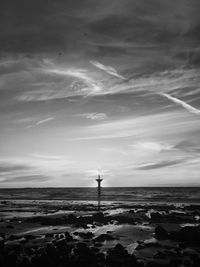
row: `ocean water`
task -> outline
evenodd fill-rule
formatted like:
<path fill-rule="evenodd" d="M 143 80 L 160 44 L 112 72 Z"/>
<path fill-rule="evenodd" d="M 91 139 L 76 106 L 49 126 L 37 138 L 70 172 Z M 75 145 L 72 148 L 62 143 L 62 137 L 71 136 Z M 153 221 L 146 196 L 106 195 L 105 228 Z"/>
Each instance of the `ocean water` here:
<path fill-rule="evenodd" d="M 107 187 L 102 187 L 102 195 L 101 197 L 102 201 L 110 201 L 121 202 L 128 201 L 136 203 L 142 202 L 146 202 L 179 203 L 200 203 L 200 187 L 150 187 L 146 188 L 142 187 L 119 187 L 115 188 Z M 20 188 L 16 189 L 0 189 L 0 200 L 7 200 L 11 199 L 26 200 L 59 200 L 92 201 L 97 199 L 97 188 Z"/>

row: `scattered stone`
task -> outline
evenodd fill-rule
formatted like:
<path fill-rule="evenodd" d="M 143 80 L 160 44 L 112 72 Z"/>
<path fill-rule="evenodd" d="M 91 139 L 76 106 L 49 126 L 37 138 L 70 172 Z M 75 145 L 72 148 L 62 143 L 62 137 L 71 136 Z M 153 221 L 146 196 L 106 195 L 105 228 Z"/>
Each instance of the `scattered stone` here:
<path fill-rule="evenodd" d="M 15 228 L 14 227 L 13 225 L 7 225 L 6 228 L 11 229 Z"/>
<path fill-rule="evenodd" d="M 101 242 L 108 241 L 116 239 L 111 236 L 112 235 L 106 234 L 102 234 L 100 235 L 93 240 L 96 242 Z"/>
<path fill-rule="evenodd" d="M 19 239 L 19 237 L 15 235 L 10 235 L 8 238 L 9 241 L 11 241 Z"/>
<path fill-rule="evenodd" d="M 85 232 L 79 232 L 78 234 L 81 238 L 85 239 L 89 239 L 93 238 L 94 234 L 92 232 L 88 232 L 84 233 Z"/>
<path fill-rule="evenodd" d="M 93 214 L 93 220 L 99 222 L 104 222 L 105 218 L 103 213 L 102 212 L 98 212 L 98 213 Z"/>
<path fill-rule="evenodd" d="M 185 226 L 187 227 L 183 227 L 180 231 L 176 232 L 171 232 L 170 234 L 170 238 L 175 240 L 178 241 L 185 242 L 187 246 L 188 245 L 200 245 L 200 226 Z"/>
<path fill-rule="evenodd" d="M 45 236 L 47 238 L 53 238 L 54 234 L 52 233 L 46 233 Z"/>
<path fill-rule="evenodd" d="M 108 249 L 106 260 L 108 266 L 114 266 L 121 267 L 128 266 L 126 267 L 136 266 L 134 267 L 138 266 L 137 263 L 135 255 L 133 253 L 132 255 L 128 254 L 127 250 L 120 244 L 118 244 L 112 249 Z"/>
<path fill-rule="evenodd" d="M 168 237 L 168 232 L 161 226 L 156 226 L 155 231 L 155 238 L 158 240 L 166 240 Z"/>
<path fill-rule="evenodd" d="M 36 238 L 36 236 L 32 235 L 25 235 L 24 237 L 28 242 L 28 240 L 32 240 Z"/>

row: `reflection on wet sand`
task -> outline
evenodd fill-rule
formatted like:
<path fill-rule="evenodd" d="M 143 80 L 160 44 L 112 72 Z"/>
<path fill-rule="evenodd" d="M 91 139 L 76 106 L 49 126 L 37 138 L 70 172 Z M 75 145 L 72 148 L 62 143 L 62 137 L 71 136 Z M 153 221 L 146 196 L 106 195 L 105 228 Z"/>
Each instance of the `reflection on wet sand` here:
<path fill-rule="evenodd" d="M 27 266 L 41 266 L 42 262 L 48 263 L 48 259 L 44 257 L 51 251 L 56 258 L 51 260 L 57 265 L 58 257 L 61 261 L 60 266 L 65 266 L 66 262 L 71 266 L 79 266 L 78 259 L 82 258 L 83 261 L 91 260 L 91 264 L 85 266 L 94 266 L 93 258 L 98 259 L 98 266 L 114 266 L 112 262 L 117 254 L 121 254 L 122 266 L 150 266 L 150 262 L 154 262 L 155 266 L 170 266 L 175 261 L 184 262 L 189 262 L 194 265 L 182 265 L 185 266 L 199 266 L 195 265 L 198 260 L 200 263 L 200 228 L 199 223 L 200 209 L 200 205 L 196 204 L 183 204 L 143 203 L 104 201 L 102 204 L 102 211 L 98 212 L 94 201 L 34 200 L 25 201 L 21 200 L 2 200 L 0 204 L 1 206 L 1 219 L 0 223 L 1 233 L 1 256 L 2 266 L 6 266 L 12 259 L 7 256 L 13 253 L 12 266 L 24 266 L 22 262 L 26 261 Z M 86 253 L 85 258 L 81 256 L 83 251 Z"/>

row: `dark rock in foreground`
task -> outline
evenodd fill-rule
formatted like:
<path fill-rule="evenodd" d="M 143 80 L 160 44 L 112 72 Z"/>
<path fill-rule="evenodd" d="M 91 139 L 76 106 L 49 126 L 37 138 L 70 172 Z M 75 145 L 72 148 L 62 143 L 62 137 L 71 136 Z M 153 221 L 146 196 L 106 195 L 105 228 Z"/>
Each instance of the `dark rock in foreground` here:
<path fill-rule="evenodd" d="M 96 242 L 102 242 L 107 241 L 114 240 L 114 239 L 111 235 L 107 234 L 102 234 L 100 235 L 93 240 Z"/>
<path fill-rule="evenodd" d="M 114 267 L 137 267 L 141 266 L 137 261 L 135 256 L 128 253 L 126 249 L 120 244 L 117 244 L 113 249 L 109 249 L 107 253 L 107 257 L 106 260 L 107 262 L 107 266 Z"/>
<path fill-rule="evenodd" d="M 171 232 L 170 234 L 170 238 L 177 241 L 184 242 L 185 242 L 186 245 L 190 245 L 195 246 L 195 245 L 200 246 L 200 226 L 185 226 L 187 227 L 183 227 L 180 231 L 176 232 Z"/>
<path fill-rule="evenodd" d="M 164 240 L 168 238 L 168 232 L 161 226 L 156 226 L 155 231 L 155 238 L 158 240 Z"/>

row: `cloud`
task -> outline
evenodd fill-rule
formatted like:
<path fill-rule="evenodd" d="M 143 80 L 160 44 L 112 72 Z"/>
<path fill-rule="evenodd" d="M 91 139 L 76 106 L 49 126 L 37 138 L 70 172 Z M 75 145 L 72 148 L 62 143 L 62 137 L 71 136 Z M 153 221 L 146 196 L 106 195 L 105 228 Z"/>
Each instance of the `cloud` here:
<path fill-rule="evenodd" d="M 126 94 L 135 93 L 148 95 L 163 92 L 163 93 L 172 92 L 175 96 L 177 91 L 183 94 L 183 90 L 186 88 L 190 95 L 198 94 L 197 87 L 200 81 L 198 71 L 194 69 L 175 69 L 168 71 L 156 71 L 153 69 L 149 75 L 144 75 L 140 73 L 136 75 L 134 74 L 134 68 L 130 67 L 130 69 L 123 71 L 129 79 L 127 80 L 123 80 L 109 79 L 104 73 L 100 73 L 95 69 L 91 71 L 87 63 L 84 63 L 84 68 L 76 67 L 80 63 L 75 63 L 71 66 L 50 57 L 46 57 L 43 59 L 29 59 L 21 56 L 21 60 L 16 58 L 16 64 L 14 64 L 15 60 L 13 58 L 13 66 L 6 69 L 6 73 L 0 78 L 0 87 L 5 90 L 6 88 L 8 96 L 7 101 L 21 101 L 25 102 L 36 101 L 44 101 L 56 99 L 60 99 L 74 97 L 83 97 L 116 94 Z M 100 64 L 105 67 L 104 65 L 95 61 L 93 62 Z M 123 67 L 119 63 L 120 68 Z"/>
<path fill-rule="evenodd" d="M 199 121 L 197 117 L 187 113 L 186 114 L 180 111 L 171 111 L 169 112 L 161 113 L 144 116 L 132 116 L 116 120 L 105 122 L 100 123 L 93 125 L 86 126 L 78 128 L 77 133 L 70 138 L 70 137 L 64 140 L 69 141 L 106 139 L 125 138 L 130 137 L 134 138 L 140 142 L 141 139 L 146 140 L 148 139 L 153 140 L 157 137 L 157 140 L 163 140 L 163 138 L 170 138 L 171 135 L 175 138 L 181 138 L 186 135 L 192 131 L 199 130 Z M 147 142 L 146 147 L 144 144 L 143 147 L 160 150 L 160 149 L 164 149 L 162 142 L 156 145 Z M 164 148 L 168 150 L 170 145 Z"/>
<path fill-rule="evenodd" d="M 29 65 L 27 64 L 23 66 L 23 73 L 14 73 L 7 75 L 3 76 L 0 81 L 0 87 L 2 82 L 3 88 L 9 88 L 10 93 L 15 100 L 28 102 L 33 101 L 44 101 L 54 99 L 60 99 L 67 98 L 75 96 L 85 97 L 89 95 L 98 94 L 102 94 L 103 85 L 99 74 L 92 72 L 85 68 L 72 67 L 48 58 L 44 58 L 43 60 L 38 60 L 38 64 L 36 66 L 34 60 L 29 60 Z M 17 86 L 18 90 L 15 90 Z"/>
<path fill-rule="evenodd" d="M 124 164 L 139 164 L 151 161 L 155 164 L 185 156 L 199 158 L 198 149 L 178 144 L 181 140 L 189 139 L 195 140 L 198 148 L 200 132 L 199 116 L 194 116 L 191 107 L 199 109 L 200 60 L 199 45 L 200 37 L 199 0 L 178 0 L 174 1 L 164 0 L 103 0 L 99 1 L 79 0 L 8 1 L 0 1 L 0 80 L 0 101 L 1 155 L 20 156 L 18 160 L 8 159 L 14 166 L 1 166 L 1 170 L 7 173 L 7 178 L 25 176 L 37 175 L 54 177 L 55 185 L 68 186 L 73 184 L 80 185 L 88 185 L 80 181 L 86 169 L 94 169 L 98 163 L 113 164 L 113 169 Z M 123 173 L 123 169 L 112 184 L 136 185 L 138 181 L 145 186 L 146 176 L 141 170 Z M 177 171 L 185 177 L 198 177 L 199 167 L 195 167 L 196 174 L 189 173 L 187 166 L 183 164 L 174 168 L 166 168 L 156 173 L 159 181 L 163 172 L 167 178 L 167 170 L 175 173 L 168 179 L 177 180 Z M 187 113 L 184 106 L 177 107 L 175 102 L 159 93 L 167 94 L 191 106 Z M 27 116 L 34 118 L 29 121 L 17 120 Z M 125 106 L 125 112 L 119 112 L 119 106 Z M 23 131 L 29 125 L 36 128 Z M 69 172 L 73 178 L 65 178 Z M 47 120 L 55 115 L 55 120 Z M 137 179 L 137 172 L 142 175 Z M 129 180 L 126 180 L 126 175 L 130 175 Z M 65 156 L 54 155 L 54 152 Z M 81 114 L 79 118 L 74 115 Z M 177 144 L 173 149 L 172 144 Z"/>
<path fill-rule="evenodd" d="M 50 180 L 51 178 L 51 177 L 38 174 L 34 175 L 27 175 L 21 176 L 7 177 L 4 179 L 0 179 L 0 183 L 24 183 L 22 182 L 28 183 L 26 184 L 33 183 L 35 186 L 35 182 L 45 182 Z"/>
<path fill-rule="evenodd" d="M 52 161 L 56 160 L 54 161 L 66 160 L 64 156 L 50 155 L 41 154 L 33 153 L 35 154 L 31 154 L 30 156 L 37 159 L 48 160 Z"/>
<path fill-rule="evenodd" d="M 30 170 L 30 167 L 26 165 L 18 163 L 14 164 L 16 163 L 4 162 L 6 161 L 0 161 L 0 173 L 5 173 L 15 171 L 19 171 Z"/>
<path fill-rule="evenodd" d="M 29 184 L 29 183 L 40 182 L 44 182 L 49 180 L 52 179 L 51 175 L 45 175 L 40 172 L 37 167 L 35 167 L 27 162 L 27 161 L 20 159 L 16 159 L 12 158 L 8 159 L 4 158 L 6 159 L 0 159 L 0 183 L 4 184 L 9 183 L 16 183 L 20 182 L 21 183 L 25 182 Z"/>
<path fill-rule="evenodd" d="M 195 114 L 200 114 L 200 110 L 196 108 L 181 100 L 175 97 L 173 97 L 167 93 L 161 93 L 159 94 L 167 98 L 175 103 L 176 103 L 180 105 L 188 111 Z"/>
<path fill-rule="evenodd" d="M 114 153 L 120 155 L 118 154 L 127 155 L 130 153 L 128 151 L 124 149 L 125 150 L 115 148 L 107 147 L 103 147 L 99 149 L 107 153 L 108 152 Z"/>
<path fill-rule="evenodd" d="M 192 153 L 200 153 L 200 148 L 198 140 L 195 141 L 197 142 L 188 140 L 184 140 L 180 142 L 175 145 L 174 148 L 177 149 L 187 152 Z"/>
<path fill-rule="evenodd" d="M 58 68 L 60 67 L 55 68 L 55 65 L 53 69 L 50 65 L 49 69 L 44 67 L 43 71 L 47 73 L 55 74 L 63 76 L 68 76 L 75 77 L 75 78 L 83 80 L 88 87 L 84 88 L 81 89 L 79 93 L 79 94 L 96 93 L 101 92 L 101 86 L 100 81 L 95 80 L 91 77 L 90 77 L 89 73 L 86 69 L 66 68 Z"/>
<path fill-rule="evenodd" d="M 98 175 L 102 176 L 106 176 L 107 179 L 109 176 L 113 176 L 112 172 L 110 170 L 99 168 L 95 168 L 97 169 L 93 169 L 85 171 L 86 177 L 90 178 L 89 179 L 93 178 L 97 178 Z M 104 184 L 105 186 L 105 183 Z"/>
<path fill-rule="evenodd" d="M 48 118 L 41 120 L 37 122 L 33 125 L 30 125 L 25 128 L 30 128 L 35 127 L 39 125 L 43 124 L 55 119 L 54 117 L 48 117 Z"/>
<path fill-rule="evenodd" d="M 40 3 L 27 2 L 20 1 L 17 6 L 9 1 L 0 3 L 0 10 L 5 10 L 6 16 L 1 16 L 1 31 L 1 48 L 2 52 L 23 53 L 51 52 L 55 54 L 61 52 L 72 54 L 88 52 L 93 53 L 93 46 L 88 44 L 92 41 L 102 41 L 105 43 L 115 40 L 119 42 L 123 40 L 141 44 L 162 43 L 172 44 L 176 41 L 176 45 L 185 38 L 188 44 L 188 40 L 198 41 L 198 19 L 199 3 L 195 0 L 190 0 L 190 6 L 187 5 L 187 1 L 179 0 L 173 2 L 164 0 L 160 2 L 156 0 L 152 0 L 149 2 L 124 0 L 123 3 L 118 0 L 114 1 L 103 0 L 98 2 L 89 0 L 81 1 L 60 1 L 44 0 Z M 40 27 L 36 26 L 40 20 Z"/>
<path fill-rule="evenodd" d="M 174 148 L 173 147 L 173 146 L 169 144 L 156 142 L 138 142 L 138 143 L 130 145 L 134 150 L 148 150 L 157 152 L 168 151 Z"/>
<path fill-rule="evenodd" d="M 0 179 L 1 183 L 6 183 L 11 181 L 16 182 L 18 181 L 23 182 L 34 182 L 34 179 L 39 182 L 41 177 L 41 181 L 53 180 L 54 179 L 60 177 L 65 173 L 70 170 L 74 170 L 74 161 L 70 160 L 65 157 L 56 155 L 46 154 L 34 153 L 36 154 L 31 154 L 24 157 L 9 157 L 0 159 Z"/>
<path fill-rule="evenodd" d="M 36 124 L 37 125 L 39 125 L 47 122 L 55 119 L 54 117 L 51 117 L 47 118 L 43 120 L 38 121 Z"/>
<path fill-rule="evenodd" d="M 107 119 L 107 115 L 104 113 L 85 113 L 81 114 L 76 114 L 75 116 L 79 117 L 83 117 L 87 119 L 94 120 L 98 120 L 98 121 Z"/>
<path fill-rule="evenodd" d="M 106 66 L 96 61 L 90 61 L 91 64 L 100 69 L 103 70 L 109 74 L 123 80 L 125 80 L 127 79 L 123 76 L 119 74 L 118 73 L 115 69 L 116 68 L 114 68 L 110 66 Z"/>
<path fill-rule="evenodd" d="M 184 159 L 178 159 L 176 160 L 166 160 L 154 163 L 146 163 L 141 165 L 137 167 L 137 169 L 142 170 L 150 170 L 163 168 L 167 167 L 172 166 L 183 163 L 186 160 Z"/>

